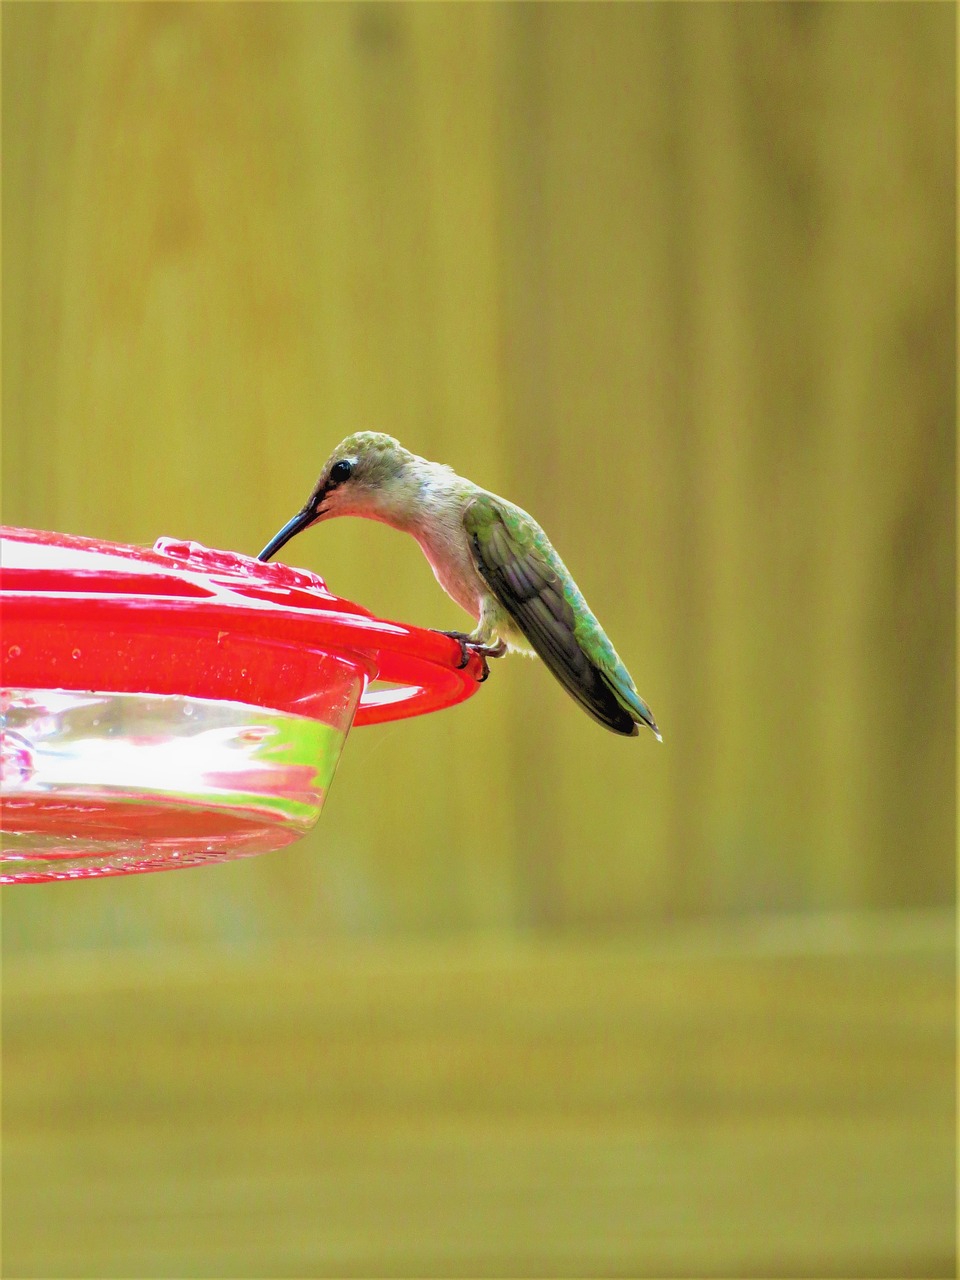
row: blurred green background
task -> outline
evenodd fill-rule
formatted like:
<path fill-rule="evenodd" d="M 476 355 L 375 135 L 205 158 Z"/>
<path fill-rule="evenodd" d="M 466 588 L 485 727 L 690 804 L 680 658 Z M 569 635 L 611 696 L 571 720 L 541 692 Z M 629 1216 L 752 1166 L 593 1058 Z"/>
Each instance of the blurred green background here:
<path fill-rule="evenodd" d="M 5 1275 L 636 1274 L 953 1274 L 953 908 L 955 869 L 955 8 L 949 5 L 50 4 L 3 7 L 3 521 L 139 543 L 167 533 L 253 554 L 301 504 L 331 446 L 354 428 L 384 430 L 532 511 L 549 532 L 655 711 L 666 741 L 625 742 L 591 724 L 537 664 L 505 660 L 472 702 L 437 716 L 352 734 L 320 826 L 289 852 L 186 873 L 3 891 Z M 463 626 L 413 541 L 377 525 L 344 519 L 299 537 L 287 556 L 382 615 L 429 626 Z"/>

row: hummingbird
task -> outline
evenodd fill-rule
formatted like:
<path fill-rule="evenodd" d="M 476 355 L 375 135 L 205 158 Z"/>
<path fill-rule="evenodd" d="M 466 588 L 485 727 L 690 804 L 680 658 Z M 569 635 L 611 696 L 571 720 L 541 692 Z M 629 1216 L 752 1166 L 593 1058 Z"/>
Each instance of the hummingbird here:
<path fill-rule="evenodd" d="M 446 632 L 460 642 L 464 666 L 471 648 L 487 660 L 511 651 L 539 656 L 567 692 L 600 724 L 621 735 L 636 736 L 643 723 L 662 741 L 655 718 L 572 577 L 539 524 L 525 510 L 456 474 L 450 467 L 414 455 L 389 435 L 363 430 L 346 437 L 330 454 L 310 495 L 301 510 L 279 530 L 259 554 L 259 561 L 269 561 L 294 535 L 328 518 L 351 515 L 375 520 L 412 535 L 420 545 L 442 589 L 478 622 L 473 633 Z"/>

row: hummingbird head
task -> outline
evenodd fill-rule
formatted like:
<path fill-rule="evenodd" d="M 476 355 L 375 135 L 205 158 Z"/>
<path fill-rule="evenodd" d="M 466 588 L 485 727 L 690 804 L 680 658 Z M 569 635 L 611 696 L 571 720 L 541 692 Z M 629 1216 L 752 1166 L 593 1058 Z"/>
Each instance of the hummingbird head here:
<path fill-rule="evenodd" d="M 338 444 L 325 463 L 315 486 L 304 506 L 271 540 L 259 555 L 261 561 L 268 560 L 298 533 L 316 523 L 334 516 L 350 515 L 368 517 L 402 528 L 413 506 L 418 487 L 415 456 L 405 449 L 392 437 L 382 433 L 363 431 L 350 435 Z"/>

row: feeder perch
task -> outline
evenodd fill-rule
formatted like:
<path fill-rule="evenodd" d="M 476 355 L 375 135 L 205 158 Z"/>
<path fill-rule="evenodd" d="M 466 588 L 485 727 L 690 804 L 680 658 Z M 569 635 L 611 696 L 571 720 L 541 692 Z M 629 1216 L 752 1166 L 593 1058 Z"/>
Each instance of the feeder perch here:
<path fill-rule="evenodd" d="M 453 706 L 477 691 L 482 660 L 473 653 L 462 670 L 460 644 L 446 635 L 383 620 L 329 592 L 321 578 L 309 572 L 169 538 L 159 538 L 152 550 L 43 531 L 4 528 L 0 530 L 0 839 L 0 883 L 36 882 L 183 867 L 275 850 L 303 836 L 317 822 L 351 726 L 381 723 Z"/>

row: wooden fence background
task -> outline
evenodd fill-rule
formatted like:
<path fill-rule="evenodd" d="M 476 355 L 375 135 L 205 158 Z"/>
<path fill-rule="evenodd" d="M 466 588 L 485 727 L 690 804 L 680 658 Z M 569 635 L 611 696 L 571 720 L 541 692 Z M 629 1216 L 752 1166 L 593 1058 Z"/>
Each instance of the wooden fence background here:
<path fill-rule="evenodd" d="M 337 938 L 388 947 L 477 934 L 584 947 L 701 920 L 720 933 L 746 919 L 895 912 L 937 921 L 939 957 L 955 884 L 955 12 L 952 5 L 49 4 L 3 6 L 3 521 L 147 544 L 163 533 L 254 553 L 304 499 L 329 448 L 350 429 L 380 428 L 528 507 L 547 528 L 659 717 L 665 742 L 617 740 L 588 721 L 534 663 L 504 661 L 473 702 L 445 714 L 352 736 L 322 821 L 311 837 L 279 855 L 184 873 L 4 892 L 3 943 L 9 973 L 66 972 L 79 951 L 95 957 L 257 954 L 279 944 L 318 959 Z M 297 539 L 289 557 L 322 573 L 334 590 L 388 615 L 428 626 L 461 625 L 414 544 L 379 526 L 342 520 Z M 55 1171 L 62 1150 L 13 1087 L 6 1114 L 33 1155 L 7 1170 Z M 15 1081 L 30 1078 L 31 984 L 21 980 L 7 1043 Z M 937 1270 L 952 1248 L 940 1226 L 889 1260 Z M 55 1264 L 20 1219 L 6 1231 L 25 1275 Z M 572 1252 L 567 1260 L 643 1270 L 643 1257 Z M 133 1262 L 99 1253 L 88 1274 L 129 1274 Z M 413 1253 L 409 1266 L 455 1266 L 449 1254 Z M 54 1022 L 77 997 L 68 984 L 48 1009 Z M 872 1266 L 849 1248 L 823 1267 Z M 198 1252 L 192 1265 L 214 1275 L 217 1254 Z M 530 1264 L 529 1240 L 500 1264 Z"/>

